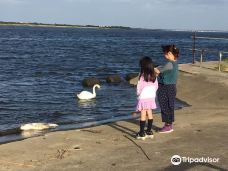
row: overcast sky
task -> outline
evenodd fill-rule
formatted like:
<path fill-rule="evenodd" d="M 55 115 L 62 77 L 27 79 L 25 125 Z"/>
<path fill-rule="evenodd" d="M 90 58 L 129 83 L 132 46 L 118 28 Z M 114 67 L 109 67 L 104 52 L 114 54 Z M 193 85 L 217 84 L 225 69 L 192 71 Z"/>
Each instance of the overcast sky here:
<path fill-rule="evenodd" d="M 68 24 L 90 25 L 113 26 L 127 26 L 141 28 L 164 29 L 212 30 L 228 30 L 228 0 L 0 0 L 0 21 L 32 22 L 34 22 Z"/>

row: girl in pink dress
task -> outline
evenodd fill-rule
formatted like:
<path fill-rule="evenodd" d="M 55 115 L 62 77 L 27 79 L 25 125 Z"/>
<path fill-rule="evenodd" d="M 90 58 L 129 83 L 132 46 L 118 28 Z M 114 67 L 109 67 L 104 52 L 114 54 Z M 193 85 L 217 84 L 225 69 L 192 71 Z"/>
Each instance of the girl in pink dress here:
<path fill-rule="evenodd" d="M 139 80 L 137 86 L 137 93 L 138 99 L 137 108 L 136 110 L 141 112 L 140 121 L 140 130 L 137 134 L 136 138 L 144 140 L 147 137 L 153 138 L 152 126 L 153 120 L 152 109 L 156 109 L 155 96 L 156 98 L 156 92 L 158 88 L 158 84 L 155 72 L 154 71 L 154 65 L 150 57 L 143 57 L 140 61 L 139 65 L 140 65 L 141 70 L 140 68 Z M 146 120 L 148 118 L 147 128 L 146 132 L 144 131 Z"/>

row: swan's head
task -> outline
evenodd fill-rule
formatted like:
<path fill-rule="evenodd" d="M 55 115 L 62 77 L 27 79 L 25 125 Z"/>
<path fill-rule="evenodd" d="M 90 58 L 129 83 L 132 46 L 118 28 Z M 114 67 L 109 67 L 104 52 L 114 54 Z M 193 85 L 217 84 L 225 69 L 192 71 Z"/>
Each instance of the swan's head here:
<path fill-rule="evenodd" d="M 96 88 L 94 87 L 100 88 L 101 86 L 97 84 L 96 84 L 92 87 Z"/>

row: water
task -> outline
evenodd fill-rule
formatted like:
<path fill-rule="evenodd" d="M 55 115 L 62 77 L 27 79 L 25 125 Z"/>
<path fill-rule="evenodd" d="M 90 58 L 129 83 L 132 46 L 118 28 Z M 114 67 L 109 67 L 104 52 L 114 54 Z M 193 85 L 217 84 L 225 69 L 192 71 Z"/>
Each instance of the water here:
<path fill-rule="evenodd" d="M 131 87 L 124 80 L 121 84 L 115 85 L 110 85 L 105 82 L 105 78 L 109 75 L 118 74 L 123 77 L 128 73 L 139 71 L 138 62 L 142 55 L 147 55 L 152 57 L 158 63 L 164 63 L 165 61 L 160 50 L 160 45 L 172 43 L 181 48 L 180 63 L 191 62 L 191 51 L 184 49 L 192 46 L 191 32 L 175 31 L 164 31 L 144 30 L 134 29 L 130 30 L 118 29 L 81 29 L 61 28 L 5 27 L 1 26 L 0 29 L 0 131 L 0 142 L 23 138 L 23 136 L 17 134 L 18 128 L 21 124 L 38 122 L 52 123 L 56 123 L 60 125 L 56 130 L 75 128 L 122 119 L 130 117 L 130 112 L 134 111 L 136 102 L 135 87 Z M 75 94 L 83 90 L 91 91 L 91 89 L 82 87 L 81 83 L 82 79 L 93 76 L 98 77 L 101 81 L 101 89 L 97 90 L 97 98 L 87 102 L 82 102 L 77 99 Z M 228 42 L 211 40 L 203 41 L 197 41 L 197 46 L 212 47 L 221 50 L 228 50 Z M 228 33 L 211 33 L 203 32 L 200 36 L 228 37 Z M 217 59 L 216 55 L 212 54 L 206 58 L 210 60 Z M 177 106 L 184 105 L 179 102 Z"/>

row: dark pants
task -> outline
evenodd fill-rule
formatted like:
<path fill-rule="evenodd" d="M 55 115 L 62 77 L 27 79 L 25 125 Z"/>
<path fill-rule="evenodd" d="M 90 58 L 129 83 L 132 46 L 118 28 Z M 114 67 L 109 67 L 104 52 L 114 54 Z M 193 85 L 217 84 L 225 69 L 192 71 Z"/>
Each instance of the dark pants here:
<path fill-rule="evenodd" d="M 174 84 L 167 85 L 159 84 L 158 92 L 157 92 L 159 104 L 161 109 L 162 122 L 164 122 L 168 124 L 172 124 L 173 121 L 174 123 L 174 109 L 176 93 L 176 85 Z"/>

